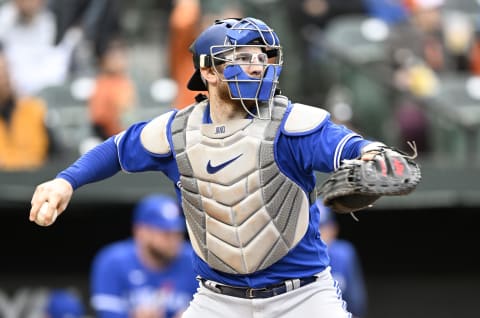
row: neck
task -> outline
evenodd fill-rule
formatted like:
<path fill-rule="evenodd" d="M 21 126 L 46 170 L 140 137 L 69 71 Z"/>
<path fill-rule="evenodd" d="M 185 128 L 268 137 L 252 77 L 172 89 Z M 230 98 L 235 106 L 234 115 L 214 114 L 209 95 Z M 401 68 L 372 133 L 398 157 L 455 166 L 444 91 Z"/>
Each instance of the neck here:
<path fill-rule="evenodd" d="M 220 99 L 214 95 L 210 95 L 210 115 L 212 122 L 220 124 L 236 119 L 243 119 L 246 117 L 246 113 L 243 107 L 238 103 L 236 101 Z"/>

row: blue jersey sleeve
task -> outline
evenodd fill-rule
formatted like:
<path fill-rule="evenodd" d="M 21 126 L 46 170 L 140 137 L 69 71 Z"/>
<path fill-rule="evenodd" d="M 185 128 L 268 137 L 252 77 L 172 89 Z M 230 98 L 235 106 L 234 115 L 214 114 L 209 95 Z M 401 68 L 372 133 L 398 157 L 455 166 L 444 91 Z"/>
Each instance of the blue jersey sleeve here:
<path fill-rule="evenodd" d="M 91 150 L 81 157 L 69 167 L 57 175 L 58 178 L 62 178 L 68 181 L 72 186 L 74 190 L 83 185 L 94 182 L 99 181 L 112 176 L 120 170 L 120 166 L 117 157 L 117 150 L 112 137 Z"/>
<path fill-rule="evenodd" d="M 290 149 L 288 152 L 291 152 L 297 162 L 302 163 L 302 169 L 309 172 L 313 171 L 330 172 L 337 169 L 343 159 L 351 159 L 359 156 L 361 152 L 362 147 L 369 143 L 356 133 L 343 126 L 335 124 L 328 119 L 317 130 L 304 135 L 292 136 L 285 136 L 284 134 L 282 138 Z"/>
<path fill-rule="evenodd" d="M 279 166 L 286 175 L 304 188 L 305 191 L 311 191 L 315 184 L 314 171 L 328 173 L 336 170 L 344 159 L 352 159 L 360 156 L 362 148 L 370 142 L 364 139 L 356 133 L 343 126 L 335 124 L 329 120 L 326 120 L 316 129 L 304 134 L 290 135 L 280 132 L 277 137 L 275 154 Z"/>
<path fill-rule="evenodd" d="M 122 170 L 129 172 L 154 171 L 163 171 L 170 179 L 175 180 L 178 175 L 178 171 L 172 150 L 171 152 L 163 155 L 152 153 L 145 149 L 141 142 L 140 135 L 147 122 L 143 122 L 134 125 L 124 132 L 115 137 L 115 143 L 117 147 L 118 157 Z M 170 127 L 168 126 L 166 131 L 170 131 Z"/>
<path fill-rule="evenodd" d="M 76 189 L 86 184 L 99 181 L 112 176 L 121 170 L 128 172 L 155 171 L 162 171 L 172 180 L 176 181 L 178 178 L 178 170 L 172 152 L 165 155 L 156 155 L 146 150 L 143 146 L 140 139 L 140 134 L 147 121 L 132 125 L 128 130 L 110 138 L 85 154 L 69 167 L 56 176 L 65 179 Z"/>

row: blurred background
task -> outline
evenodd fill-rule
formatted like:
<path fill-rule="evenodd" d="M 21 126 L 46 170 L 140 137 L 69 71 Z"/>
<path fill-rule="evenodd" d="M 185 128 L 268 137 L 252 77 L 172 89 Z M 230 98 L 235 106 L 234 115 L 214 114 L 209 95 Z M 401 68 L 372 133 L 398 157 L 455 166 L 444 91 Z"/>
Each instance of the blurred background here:
<path fill-rule="evenodd" d="M 338 216 L 341 237 L 356 245 L 364 273 L 368 295 L 368 317 L 468 317 L 477 312 L 478 286 L 480 282 L 480 264 L 477 255 L 480 198 L 480 0 L 242 0 L 162 0 L 0 0 L 0 207 L 2 229 L 0 236 L 0 318 L 41 317 L 38 309 L 50 289 L 67 288 L 75 291 L 88 306 L 90 261 L 101 246 L 130 235 L 131 207 L 143 196 L 152 192 L 174 194 L 172 184 L 159 173 L 123 174 L 78 190 L 66 212 L 52 227 L 42 228 L 28 221 L 31 196 L 36 185 L 53 177 L 88 149 L 136 121 L 147 120 L 172 108 L 182 108 L 192 103 L 195 95 L 184 88 L 193 70 L 188 47 L 203 28 L 219 18 L 253 16 L 264 20 L 275 29 L 282 42 L 285 60 L 281 82 L 282 92 L 294 101 L 327 109 L 335 121 L 357 131 L 367 138 L 379 140 L 410 153 L 407 141 L 415 141 L 424 177 L 417 190 L 407 197 L 382 198 L 370 209 L 357 213 L 358 221 L 347 215 Z"/>

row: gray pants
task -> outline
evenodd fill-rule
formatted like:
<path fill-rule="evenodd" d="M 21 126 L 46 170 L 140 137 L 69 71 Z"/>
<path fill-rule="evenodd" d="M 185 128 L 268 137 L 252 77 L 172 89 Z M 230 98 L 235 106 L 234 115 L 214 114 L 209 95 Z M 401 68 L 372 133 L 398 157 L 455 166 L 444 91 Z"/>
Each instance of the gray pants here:
<path fill-rule="evenodd" d="M 333 279 L 330 272 L 330 267 L 316 275 L 319 280 L 295 290 L 274 297 L 263 299 L 245 299 L 222 295 L 209 290 L 201 285 L 190 304 L 189 308 L 184 313 L 182 318 L 201 318 L 205 317 L 212 318 L 292 318 L 305 317 L 328 318 L 350 318 L 351 314 L 346 309 L 346 304 L 342 299 L 340 290 L 337 283 Z"/>

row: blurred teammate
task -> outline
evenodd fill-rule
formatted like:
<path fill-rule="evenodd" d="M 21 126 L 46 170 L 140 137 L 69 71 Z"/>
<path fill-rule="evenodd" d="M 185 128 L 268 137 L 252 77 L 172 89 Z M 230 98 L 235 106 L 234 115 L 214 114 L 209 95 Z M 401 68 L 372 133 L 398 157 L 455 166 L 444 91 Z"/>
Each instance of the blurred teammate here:
<path fill-rule="evenodd" d="M 33 196 L 30 220 L 35 221 L 41 205 L 48 201 L 46 220 L 51 220 L 55 210 L 64 211 L 75 189 L 83 185 L 110 177 L 121 170 L 135 172 L 151 170 L 164 172 L 175 185 L 186 217 L 187 227 L 194 251 L 194 268 L 201 285 L 183 317 L 288 317 L 350 317 L 330 272 L 326 247 L 319 235 L 319 211 L 315 204 L 315 171 L 330 172 L 338 168 L 342 160 L 361 157 L 365 160 L 373 159 L 383 144 L 366 140 L 352 131 L 331 122 L 329 113 L 322 109 L 292 102 L 277 92 L 277 86 L 283 62 L 282 48 L 275 32 L 262 21 L 254 18 L 220 20 L 202 32 L 191 47 L 196 70 L 187 87 L 195 91 L 208 91 L 209 99 L 197 95 L 197 104 L 180 111 L 173 110 L 150 121 L 136 124 L 88 152 L 54 179 L 38 186 Z"/>
<path fill-rule="evenodd" d="M 347 309 L 356 317 L 366 317 L 367 301 L 367 295 L 361 265 L 354 245 L 348 241 L 337 238 L 339 231 L 338 224 L 332 211 L 327 207 L 322 204 L 320 199 L 316 203 L 320 211 L 320 224 L 319 228 L 321 237 L 328 247 L 328 253 L 330 260 L 331 271 L 334 278 L 338 283 L 341 290 L 343 299 L 347 302 Z"/>
<path fill-rule="evenodd" d="M 197 287 L 197 283 L 193 272 L 191 255 L 192 251 L 190 245 L 184 241 L 185 224 L 177 203 L 171 198 L 161 195 L 150 195 L 141 200 L 134 210 L 133 223 L 133 238 L 111 244 L 100 251 L 95 258 L 92 266 L 91 281 L 92 305 L 96 312 L 98 318 L 118 318 L 123 317 L 144 318 L 165 317 L 163 318 L 179 317 L 183 311 L 188 305 Z"/>
<path fill-rule="evenodd" d="M 85 317 L 86 311 L 83 303 L 80 297 L 72 292 L 67 290 L 57 289 L 53 290 L 49 293 L 45 310 L 46 318 L 80 318 Z"/>

